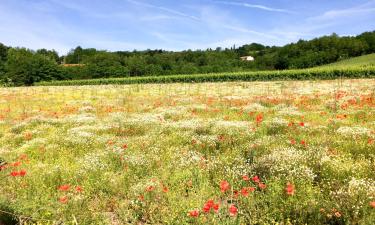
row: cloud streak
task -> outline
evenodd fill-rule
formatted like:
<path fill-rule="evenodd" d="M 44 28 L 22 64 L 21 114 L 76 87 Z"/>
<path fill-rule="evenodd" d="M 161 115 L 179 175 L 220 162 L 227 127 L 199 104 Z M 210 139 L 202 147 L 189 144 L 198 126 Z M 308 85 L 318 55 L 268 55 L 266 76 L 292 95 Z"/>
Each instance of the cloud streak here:
<path fill-rule="evenodd" d="M 271 12 L 289 13 L 295 13 L 291 11 L 285 9 L 273 8 L 267 6 L 256 4 L 251 4 L 244 2 L 238 2 L 220 1 L 213 1 L 214 3 L 221 4 L 237 6 L 241 6 L 242 7 L 258 9 Z"/>
<path fill-rule="evenodd" d="M 274 40 L 280 39 L 277 36 L 261 32 L 260 32 L 253 30 L 248 29 L 243 27 L 234 26 L 230 25 L 223 25 L 222 27 L 226 29 L 242 33 L 256 35 L 262 37 L 272 39 L 276 39 Z"/>
<path fill-rule="evenodd" d="M 340 10 L 332 10 L 328 11 L 321 15 L 317 17 L 309 18 L 312 20 L 331 20 L 339 18 L 347 17 L 351 17 L 356 15 L 361 14 L 375 13 L 375 7 L 373 8 L 355 8 Z"/>
<path fill-rule="evenodd" d="M 320 15 L 314 17 L 308 18 L 308 20 L 315 21 L 320 21 L 335 20 L 341 18 L 351 17 L 360 15 L 362 17 L 368 14 L 374 13 L 375 11 L 375 1 L 369 1 L 367 3 L 349 8 L 343 9 L 335 9 L 327 11 Z"/>
<path fill-rule="evenodd" d="M 142 2 L 131 0 L 126 0 L 126 1 L 135 5 L 143 6 L 144 7 L 151 8 L 166 12 L 170 14 L 171 14 L 185 18 L 187 18 L 193 20 L 200 21 L 200 19 L 198 17 L 190 15 L 186 13 L 172 9 L 166 7 L 154 5 L 152 4 Z"/>

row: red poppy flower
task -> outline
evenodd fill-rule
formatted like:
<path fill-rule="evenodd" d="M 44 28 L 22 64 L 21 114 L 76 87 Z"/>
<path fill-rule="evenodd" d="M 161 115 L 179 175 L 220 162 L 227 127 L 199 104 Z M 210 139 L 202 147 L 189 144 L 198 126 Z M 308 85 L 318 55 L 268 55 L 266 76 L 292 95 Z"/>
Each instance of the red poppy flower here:
<path fill-rule="evenodd" d="M 21 162 L 19 161 L 17 162 L 15 162 L 11 164 L 13 167 L 16 167 L 21 165 Z"/>
<path fill-rule="evenodd" d="M 260 181 L 259 177 L 258 176 L 254 176 L 252 179 L 255 183 L 259 183 Z"/>
<path fill-rule="evenodd" d="M 292 139 L 291 138 L 290 142 L 293 146 L 294 145 L 296 144 L 296 140 Z"/>
<path fill-rule="evenodd" d="M 67 185 L 62 185 L 57 189 L 60 191 L 68 191 L 70 189 L 70 185 L 66 184 Z"/>
<path fill-rule="evenodd" d="M 19 172 L 19 176 L 23 176 L 22 177 L 26 175 L 26 170 L 22 170 L 20 171 Z"/>
<path fill-rule="evenodd" d="M 139 195 L 138 198 L 140 201 L 144 201 L 144 196 L 143 195 Z"/>
<path fill-rule="evenodd" d="M 300 122 L 299 125 L 303 127 L 305 126 L 304 122 Z"/>
<path fill-rule="evenodd" d="M 148 186 L 146 189 L 147 192 L 150 192 L 154 190 L 155 188 L 155 187 L 151 185 L 152 186 Z"/>
<path fill-rule="evenodd" d="M 209 213 L 211 208 L 209 204 L 208 206 L 207 202 L 205 205 L 204 203 L 203 210 L 205 213 Z"/>
<path fill-rule="evenodd" d="M 214 203 L 214 200 L 211 199 L 209 200 L 204 204 L 206 205 L 210 207 L 210 208 L 213 207 Z"/>
<path fill-rule="evenodd" d="M 347 115 L 345 114 L 340 114 L 335 117 L 338 119 L 343 119 L 347 118 Z"/>
<path fill-rule="evenodd" d="M 219 135 L 218 138 L 219 141 L 224 141 L 225 139 L 224 135 Z"/>
<path fill-rule="evenodd" d="M 65 204 L 68 202 L 68 197 L 67 196 L 63 196 L 59 198 L 59 202 Z"/>
<path fill-rule="evenodd" d="M 248 188 L 244 188 L 241 190 L 241 194 L 245 197 L 246 197 L 249 195 L 249 191 Z"/>
<path fill-rule="evenodd" d="M 261 113 L 256 116 L 256 121 L 258 124 L 262 122 L 263 120 L 263 116 Z"/>
<path fill-rule="evenodd" d="M 84 189 L 80 186 L 78 186 L 74 189 L 78 192 L 82 192 L 83 190 Z"/>
<path fill-rule="evenodd" d="M 163 190 L 161 190 L 165 193 L 167 193 L 169 191 L 168 187 L 164 186 L 163 185 Z"/>
<path fill-rule="evenodd" d="M 214 204 L 212 207 L 214 210 L 216 214 L 219 210 L 219 206 L 220 208 L 219 204 Z"/>
<path fill-rule="evenodd" d="M 125 143 L 122 147 L 123 149 L 127 149 L 128 147 L 127 143 L 126 145 Z"/>
<path fill-rule="evenodd" d="M 219 209 L 219 204 L 215 204 L 214 200 L 211 199 L 209 200 L 205 203 L 203 207 L 203 211 L 206 213 L 209 213 L 211 209 L 215 209 L 213 210 L 217 213 Z"/>
<path fill-rule="evenodd" d="M 223 180 L 225 181 L 221 181 L 220 186 L 221 192 L 223 192 L 223 193 L 230 189 L 230 185 L 227 181 Z"/>
<path fill-rule="evenodd" d="M 19 176 L 19 172 L 17 171 L 13 171 L 10 173 L 11 174 L 9 175 L 14 177 Z"/>
<path fill-rule="evenodd" d="M 247 188 L 249 192 L 253 192 L 257 189 L 254 187 L 249 187 Z"/>
<path fill-rule="evenodd" d="M 229 208 L 229 212 L 230 216 L 236 216 L 238 212 L 238 210 L 236 206 L 235 205 L 231 205 Z"/>
<path fill-rule="evenodd" d="M 369 203 L 372 208 L 375 208 L 375 201 L 372 201 Z"/>
<path fill-rule="evenodd" d="M 250 179 L 247 175 L 243 175 L 242 178 L 244 181 L 249 181 Z"/>
<path fill-rule="evenodd" d="M 199 210 L 195 209 L 197 210 L 194 210 L 190 211 L 188 215 L 191 217 L 195 218 L 199 216 Z"/>
<path fill-rule="evenodd" d="M 305 140 L 301 140 L 300 144 L 301 142 L 301 145 L 306 145 L 306 141 Z"/>
<path fill-rule="evenodd" d="M 287 195 L 294 195 L 295 189 L 294 185 L 288 182 L 285 189 Z"/>
<path fill-rule="evenodd" d="M 22 160 L 26 160 L 27 159 L 27 155 L 25 154 L 23 154 L 19 156 L 19 159 Z"/>
<path fill-rule="evenodd" d="M 266 188 L 266 184 L 262 183 L 259 183 L 258 186 L 261 190 L 262 188 L 262 190 Z"/>

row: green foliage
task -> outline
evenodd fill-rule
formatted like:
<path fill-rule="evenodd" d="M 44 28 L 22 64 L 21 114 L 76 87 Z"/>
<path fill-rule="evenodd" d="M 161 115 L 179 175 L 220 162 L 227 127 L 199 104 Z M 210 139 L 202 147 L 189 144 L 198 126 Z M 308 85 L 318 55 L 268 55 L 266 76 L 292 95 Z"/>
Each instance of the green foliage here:
<path fill-rule="evenodd" d="M 17 86 L 27 85 L 31 85 L 35 82 L 46 81 L 57 78 L 61 78 L 61 72 L 56 63 L 50 58 L 42 54 L 33 52 L 24 48 L 12 48 L 8 51 L 7 60 L 5 66 L 5 73 L 3 78 L 10 81 Z"/>
<path fill-rule="evenodd" d="M 55 50 L 39 49 L 36 53 L 45 57 L 52 61 L 54 61 L 59 64 L 60 64 L 60 58 L 58 54 Z"/>
<path fill-rule="evenodd" d="M 7 47 L 1 43 L 0 44 L 0 87 L 3 82 L 4 84 L 4 80 L 5 68 L 5 63 L 7 59 L 7 57 L 8 47 Z"/>

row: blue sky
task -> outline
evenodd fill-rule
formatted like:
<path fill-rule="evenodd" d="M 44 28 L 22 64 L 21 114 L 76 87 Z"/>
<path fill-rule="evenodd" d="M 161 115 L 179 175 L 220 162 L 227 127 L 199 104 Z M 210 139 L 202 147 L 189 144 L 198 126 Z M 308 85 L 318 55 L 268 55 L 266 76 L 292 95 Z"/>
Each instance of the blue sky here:
<path fill-rule="evenodd" d="M 375 0 L 266 0 L 104 0 L 0 0 L 0 42 L 12 46 L 21 46 L 33 49 L 43 48 L 54 49 L 62 54 L 79 45 L 85 48 L 90 47 L 106 50 L 133 50 L 156 49 L 177 50 L 214 48 L 218 46 L 227 47 L 249 43 L 256 42 L 268 45 L 282 45 L 302 39 L 309 39 L 335 32 L 341 35 L 356 35 L 365 31 L 375 30 Z"/>

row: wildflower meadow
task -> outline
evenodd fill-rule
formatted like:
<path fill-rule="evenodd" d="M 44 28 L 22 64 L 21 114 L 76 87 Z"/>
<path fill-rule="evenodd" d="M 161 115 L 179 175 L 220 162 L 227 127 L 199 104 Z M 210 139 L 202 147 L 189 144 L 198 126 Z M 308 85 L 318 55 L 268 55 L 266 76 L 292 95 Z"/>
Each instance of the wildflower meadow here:
<path fill-rule="evenodd" d="M 358 79 L 353 80 L 202 83 L 113 85 L 107 86 L 35 87 L 0 88 L 0 224 L 230 224 L 375 224 L 375 79 Z"/>

